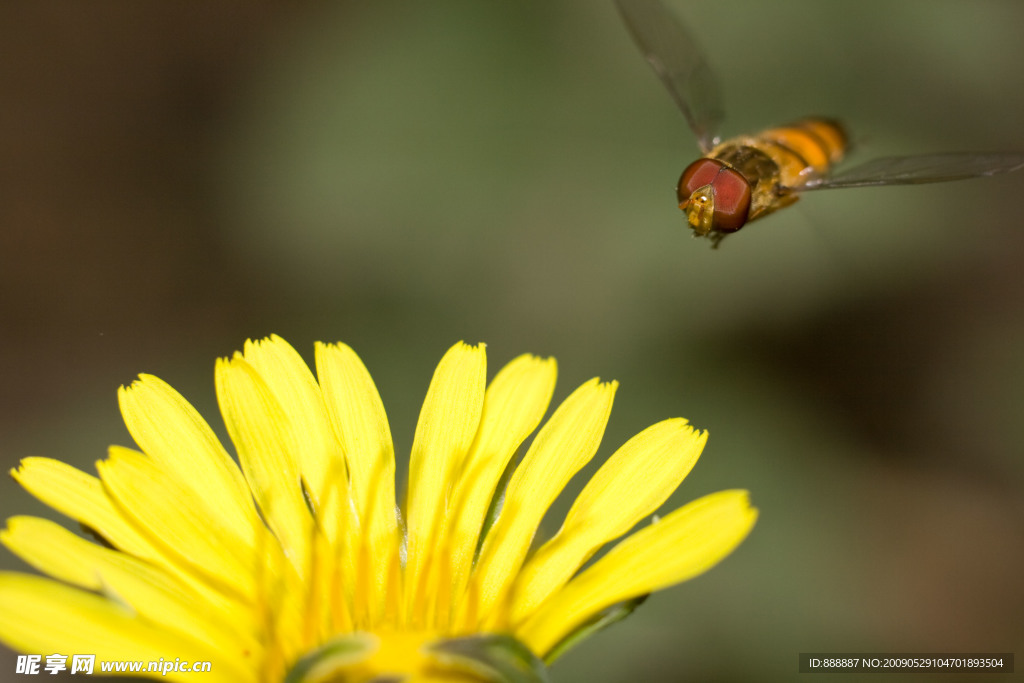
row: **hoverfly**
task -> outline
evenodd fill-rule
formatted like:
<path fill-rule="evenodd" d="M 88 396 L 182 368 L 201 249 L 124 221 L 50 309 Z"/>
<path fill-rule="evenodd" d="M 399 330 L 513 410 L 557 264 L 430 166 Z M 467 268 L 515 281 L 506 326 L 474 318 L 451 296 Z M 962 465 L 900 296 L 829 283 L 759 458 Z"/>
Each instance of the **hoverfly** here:
<path fill-rule="evenodd" d="M 689 165 L 681 175 L 677 188 L 678 202 L 696 236 L 709 237 L 716 248 L 723 238 L 749 223 L 795 202 L 803 191 L 823 189 L 939 182 L 1010 172 L 1024 167 L 1024 153 L 947 153 L 879 158 L 834 174 L 830 170 L 843 159 L 848 145 L 844 127 L 832 118 L 811 117 L 753 134 L 722 140 L 715 135 L 723 114 L 717 81 L 692 37 L 659 0 L 615 0 L 618 10 L 637 45 L 669 91 L 697 138 L 703 157 Z"/>

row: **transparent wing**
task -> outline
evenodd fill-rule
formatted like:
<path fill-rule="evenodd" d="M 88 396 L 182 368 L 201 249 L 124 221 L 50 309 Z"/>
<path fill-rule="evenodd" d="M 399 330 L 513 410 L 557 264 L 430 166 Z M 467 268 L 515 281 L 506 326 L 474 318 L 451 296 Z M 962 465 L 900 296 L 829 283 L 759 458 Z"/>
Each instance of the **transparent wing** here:
<path fill-rule="evenodd" d="M 693 37 L 659 0 L 615 0 L 618 9 L 635 42 L 667 88 L 686 118 L 698 141 L 703 152 L 708 152 L 714 144 L 715 133 L 723 116 L 720 91 L 717 81 Z"/>
<path fill-rule="evenodd" d="M 897 157 L 879 158 L 826 177 L 813 180 L 796 189 L 805 190 L 942 182 L 1005 173 L 1024 168 L 1024 153 L 984 153 L 960 152 Z"/>

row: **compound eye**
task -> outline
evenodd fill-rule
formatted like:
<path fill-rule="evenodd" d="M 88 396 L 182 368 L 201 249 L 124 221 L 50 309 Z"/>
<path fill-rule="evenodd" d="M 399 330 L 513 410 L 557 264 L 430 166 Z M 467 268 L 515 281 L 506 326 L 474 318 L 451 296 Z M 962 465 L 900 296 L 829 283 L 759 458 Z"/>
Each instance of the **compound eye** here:
<path fill-rule="evenodd" d="M 714 229 L 723 232 L 733 232 L 740 229 L 747 221 L 751 199 L 751 191 L 750 184 L 739 172 L 727 167 L 723 167 L 711 183 L 714 191 Z"/>
<path fill-rule="evenodd" d="M 694 191 L 712 183 L 721 170 L 728 168 L 718 160 L 707 158 L 701 158 L 689 165 L 684 171 L 680 179 L 677 190 L 678 201 L 681 205 L 690 199 Z"/>

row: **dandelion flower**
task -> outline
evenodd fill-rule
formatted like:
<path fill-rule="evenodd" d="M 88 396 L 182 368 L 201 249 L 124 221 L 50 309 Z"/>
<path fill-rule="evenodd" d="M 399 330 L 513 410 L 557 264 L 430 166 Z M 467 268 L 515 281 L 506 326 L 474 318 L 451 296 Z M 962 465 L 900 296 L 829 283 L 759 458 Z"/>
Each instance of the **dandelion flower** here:
<path fill-rule="evenodd" d="M 510 362 L 487 385 L 485 347 L 456 344 L 441 359 L 427 391 L 411 448 L 406 501 L 396 505 L 394 448 L 384 407 L 366 367 L 348 346 L 316 344 L 316 377 L 287 342 L 275 337 L 245 344 L 244 351 L 215 364 L 216 395 L 237 463 L 195 409 L 165 382 L 147 374 L 119 392 L 120 410 L 138 450 L 114 446 L 92 476 L 53 459 L 28 457 L 11 473 L 27 491 L 87 529 L 97 544 L 40 517 L 12 517 L 0 541 L 48 577 L 0 573 L 0 639 L 19 651 L 70 659 L 72 654 L 94 654 L 97 662 L 127 660 L 185 663 L 150 677 L 214 682 L 546 681 L 545 665 L 585 635 L 625 614 L 647 594 L 701 574 L 729 554 L 749 532 L 757 515 L 744 491 L 724 491 L 705 496 L 637 530 L 584 568 L 597 552 L 654 513 L 692 468 L 707 438 L 681 418 L 661 421 L 631 438 L 608 459 L 582 490 L 557 533 L 530 553 L 539 523 L 567 482 L 594 456 L 605 430 L 617 384 L 592 380 L 579 387 L 555 410 L 514 468 L 513 458 L 548 410 L 557 372 L 554 360 L 525 355 Z M 211 671 L 199 675 L 186 672 L 191 662 L 211 662 Z"/>

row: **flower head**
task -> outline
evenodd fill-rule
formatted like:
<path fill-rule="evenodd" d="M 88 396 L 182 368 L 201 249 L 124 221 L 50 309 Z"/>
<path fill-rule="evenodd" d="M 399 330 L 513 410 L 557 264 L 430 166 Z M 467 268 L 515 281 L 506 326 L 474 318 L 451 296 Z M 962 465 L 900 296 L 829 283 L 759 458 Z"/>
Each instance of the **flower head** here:
<path fill-rule="evenodd" d="M 530 553 L 541 518 L 570 479 L 594 456 L 603 435 L 617 384 L 590 380 L 558 406 L 513 470 L 514 456 L 545 415 L 555 386 L 555 361 L 524 355 L 507 364 L 487 386 L 484 346 L 454 345 L 440 361 L 427 392 L 413 441 L 403 519 L 395 495 L 395 455 L 385 410 L 371 377 L 355 353 L 343 344 L 316 346 L 316 377 L 286 341 L 271 336 L 216 364 L 216 395 L 238 465 L 194 408 L 165 382 L 146 374 L 119 392 L 121 412 L 138 450 L 113 446 L 94 477 L 55 460 L 27 457 L 12 474 L 32 495 L 79 523 L 102 542 L 93 543 L 44 518 L 13 517 L 0 537 L 6 546 L 51 578 L 0 573 L 0 639 L 24 653 L 95 654 L 97 660 L 181 661 L 185 665 L 151 676 L 194 681 L 186 666 L 197 661 L 213 664 L 201 680 L 238 682 L 544 680 L 543 665 L 584 634 L 626 613 L 645 595 L 703 573 L 733 550 L 748 533 L 757 515 L 742 490 L 707 495 L 626 537 L 601 558 L 580 570 L 603 546 L 625 534 L 662 504 L 692 468 L 707 438 L 680 418 L 661 421 L 633 437 L 610 457 L 582 490 L 557 533 Z"/>

